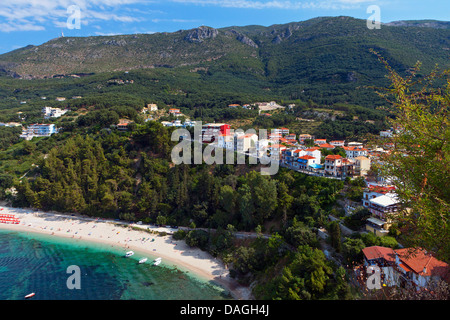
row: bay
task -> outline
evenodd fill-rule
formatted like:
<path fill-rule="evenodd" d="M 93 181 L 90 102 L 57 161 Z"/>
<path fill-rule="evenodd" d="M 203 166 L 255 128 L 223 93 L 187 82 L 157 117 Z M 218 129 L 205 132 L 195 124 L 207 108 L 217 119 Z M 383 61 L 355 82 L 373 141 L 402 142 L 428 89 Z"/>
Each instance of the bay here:
<path fill-rule="evenodd" d="M 0 230 L 0 300 L 23 300 L 24 296 L 32 292 L 37 294 L 31 299 L 40 300 L 227 300 L 231 298 L 223 288 L 169 263 L 164 262 L 157 266 L 152 266 L 153 257 L 148 257 L 148 261 L 143 264 L 138 264 L 138 260 L 143 257 L 137 253 L 132 257 L 128 258 L 123 257 L 124 252 L 120 249 L 86 241 L 60 238 L 34 233 L 23 233 Z M 68 266 L 79 266 L 80 272 L 80 289 L 68 289 L 67 280 L 73 274 L 67 272 Z"/>

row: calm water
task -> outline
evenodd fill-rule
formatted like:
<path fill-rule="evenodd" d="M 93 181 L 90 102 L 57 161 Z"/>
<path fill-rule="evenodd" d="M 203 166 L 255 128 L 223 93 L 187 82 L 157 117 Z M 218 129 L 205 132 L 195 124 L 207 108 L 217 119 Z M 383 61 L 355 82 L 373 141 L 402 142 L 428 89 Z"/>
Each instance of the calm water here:
<path fill-rule="evenodd" d="M 138 260 L 143 256 L 137 252 L 130 258 L 123 258 L 123 250 L 102 245 L 85 242 L 36 234 L 22 234 L 15 232 L 0 230 L 0 300 L 22 300 L 27 293 L 35 292 L 34 300 L 148 300 L 222 300 L 230 298 L 222 288 L 199 278 L 188 272 L 180 270 L 172 264 L 164 264 L 164 260 L 159 266 L 154 266 L 150 263 L 155 257 L 148 256 L 148 261 L 144 264 L 138 264 Z M 81 271 L 81 289 L 67 289 L 66 281 L 73 273 L 67 273 L 67 268 L 72 265 L 77 265 Z"/>

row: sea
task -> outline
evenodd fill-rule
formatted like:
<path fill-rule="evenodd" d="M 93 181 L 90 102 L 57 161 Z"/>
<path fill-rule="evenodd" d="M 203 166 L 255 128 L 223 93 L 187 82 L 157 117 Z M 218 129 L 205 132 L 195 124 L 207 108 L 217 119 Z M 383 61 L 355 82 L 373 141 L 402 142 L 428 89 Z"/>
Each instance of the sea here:
<path fill-rule="evenodd" d="M 131 257 L 125 259 L 123 249 L 98 243 L 33 233 L 25 233 L 16 231 L 0 230 L 0 300 L 23 300 L 29 293 L 36 293 L 31 299 L 36 300 L 232 300 L 227 290 L 216 284 L 200 277 L 169 262 L 164 261 L 156 267 L 152 264 L 154 257 L 147 256 L 147 262 L 142 264 L 137 263 L 144 255 L 137 252 Z"/>

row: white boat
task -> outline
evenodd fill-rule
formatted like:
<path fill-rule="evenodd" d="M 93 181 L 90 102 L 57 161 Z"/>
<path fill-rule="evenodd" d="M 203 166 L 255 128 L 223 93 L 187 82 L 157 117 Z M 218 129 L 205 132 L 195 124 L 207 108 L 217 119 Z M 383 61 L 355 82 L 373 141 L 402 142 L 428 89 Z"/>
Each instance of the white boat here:
<path fill-rule="evenodd" d="M 27 299 L 32 297 L 36 294 L 35 293 L 31 293 L 27 295 L 26 294 L 25 299 Z"/>
<path fill-rule="evenodd" d="M 157 258 L 157 260 L 156 258 L 153 264 L 154 266 L 155 264 L 155 266 L 160 264 L 162 260 L 161 258 Z"/>
<path fill-rule="evenodd" d="M 133 251 L 128 251 L 125 255 L 125 257 L 129 257 L 135 254 L 134 253 Z"/>
<path fill-rule="evenodd" d="M 148 259 L 146 258 L 141 258 L 143 259 L 139 260 L 139 264 L 145 263 Z"/>

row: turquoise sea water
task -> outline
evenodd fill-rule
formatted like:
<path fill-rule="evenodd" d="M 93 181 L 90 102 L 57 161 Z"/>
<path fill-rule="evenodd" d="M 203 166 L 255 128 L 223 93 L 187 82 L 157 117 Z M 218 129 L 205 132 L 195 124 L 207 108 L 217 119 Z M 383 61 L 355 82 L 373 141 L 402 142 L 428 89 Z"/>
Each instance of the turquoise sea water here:
<path fill-rule="evenodd" d="M 123 249 L 115 248 L 104 245 L 78 240 L 60 238 L 32 233 L 24 233 L 0 230 L 0 300 L 22 300 L 28 293 L 35 292 L 34 300 L 221 300 L 230 299 L 228 293 L 219 286 L 202 279 L 187 271 L 182 270 L 171 264 L 164 261 L 158 266 L 153 266 L 151 262 L 155 257 L 148 256 L 148 261 L 143 264 L 138 264 L 138 260 L 144 256 L 136 252 L 132 258 L 123 258 Z M 73 273 L 67 273 L 67 268 L 72 265 L 80 267 L 80 289 L 67 289 L 67 280 Z"/>

